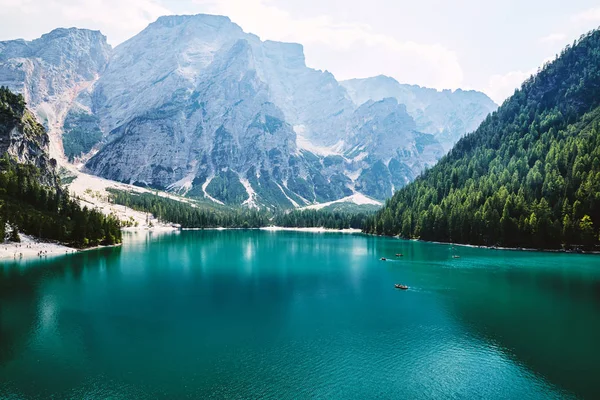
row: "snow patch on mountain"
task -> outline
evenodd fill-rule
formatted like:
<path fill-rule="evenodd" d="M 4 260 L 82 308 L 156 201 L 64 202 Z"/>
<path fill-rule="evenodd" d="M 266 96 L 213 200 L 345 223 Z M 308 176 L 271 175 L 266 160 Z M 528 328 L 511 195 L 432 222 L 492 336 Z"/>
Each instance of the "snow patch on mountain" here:
<path fill-rule="evenodd" d="M 296 144 L 299 150 L 305 150 L 317 155 L 324 156 L 337 155 L 341 155 L 341 148 L 342 150 L 345 143 L 341 140 L 331 146 L 320 146 L 313 143 L 307 138 L 301 135 L 297 134 L 296 137 Z"/>
<path fill-rule="evenodd" d="M 364 195 L 360 193 L 356 193 L 352 195 L 338 200 L 329 202 L 312 205 L 300 208 L 300 209 L 313 210 L 319 210 L 331 205 L 335 204 L 346 203 L 352 203 L 358 205 L 374 205 L 379 206 L 383 205 L 383 203 Z"/>
<path fill-rule="evenodd" d="M 208 194 L 206 190 L 208 186 L 215 177 L 214 173 L 213 172 L 206 180 L 202 185 L 202 190 L 205 198 L 206 198 L 218 204 L 223 205 L 225 204 L 223 202 L 219 200 L 214 198 Z"/>
<path fill-rule="evenodd" d="M 191 173 L 178 181 L 168 186 L 167 190 L 177 192 L 178 194 L 185 195 L 191 190 L 193 185 L 193 181 L 195 177 L 194 173 Z"/>
<path fill-rule="evenodd" d="M 250 208 L 254 208 L 258 209 L 259 207 L 257 203 L 256 198 L 257 196 L 248 179 L 240 177 L 240 182 L 244 187 L 248 195 L 248 199 L 243 202 L 242 205 L 247 207 Z"/>

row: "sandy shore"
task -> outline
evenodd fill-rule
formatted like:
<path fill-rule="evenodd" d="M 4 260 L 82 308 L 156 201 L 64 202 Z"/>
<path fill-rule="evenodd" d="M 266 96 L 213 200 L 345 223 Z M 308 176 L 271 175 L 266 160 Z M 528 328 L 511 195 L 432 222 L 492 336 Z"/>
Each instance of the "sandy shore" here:
<path fill-rule="evenodd" d="M 300 228 L 288 227 L 268 226 L 270 227 L 252 228 L 226 228 L 222 227 L 210 228 L 183 228 L 180 230 L 214 230 L 218 231 L 231 230 L 256 230 L 273 231 L 271 232 L 280 231 L 291 231 L 302 232 L 323 233 L 327 232 L 332 233 L 359 233 L 362 231 L 359 229 L 332 229 L 321 227 L 312 227 Z"/>
<path fill-rule="evenodd" d="M 151 227 L 145 226 L 132 227 L 128 227 L 120 228 L 124 232 L 156 232 L 154 233 L 163 232 L 168 232 L 179 231 L 180 229 L 178 226 L 161 224 L 161 225 Z"/>
<path fill-rule="evenodd" d="M 21 243 L 5 243 L 0 245 L 0 260 L 17 260 L 25 258 L 44 258 L 63 255 L 80 251 L 77 249 L 55 243 L 39 241 L 29 235 L 20 234 L 21 239 Z"/>
<path fill-rule="evenodd" d="M 327 232 L 338 233 L 359 233 L 362 231 L 359 229 L 355 229 L 351 228 L 347 229 L 332 229 L 321 227 L 309 227 L 305 228 L 285 227 L 269 226 L 271 227 L 263 227 L 259 229 L 269 231 L 291 231 L 302 232 L 323 233 Z"/>

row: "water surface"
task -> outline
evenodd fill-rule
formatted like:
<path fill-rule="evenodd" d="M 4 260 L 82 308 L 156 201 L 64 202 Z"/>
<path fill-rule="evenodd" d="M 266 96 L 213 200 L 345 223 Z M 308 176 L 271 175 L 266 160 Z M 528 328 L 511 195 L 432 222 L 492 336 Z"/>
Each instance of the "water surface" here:
<path fill-rule="evenodd" d="M 348 234 L 245 231 L 190 231 L 157 235 L 127 234 L 124 246 L 45 260 L 31 260 L 0 265 L 0 398 L 310 398 L 494 398 L 537 399 L 560 398 L 600 398 L 600 258 L 596 256 L 486 250 Z M 410 285 L 409 291 L 394 290 L 394 282 Z M 377 260 L 383 256 L 393 259 L 385 262 Z M 395 260 L 395 252 L 405 256 Z"/>

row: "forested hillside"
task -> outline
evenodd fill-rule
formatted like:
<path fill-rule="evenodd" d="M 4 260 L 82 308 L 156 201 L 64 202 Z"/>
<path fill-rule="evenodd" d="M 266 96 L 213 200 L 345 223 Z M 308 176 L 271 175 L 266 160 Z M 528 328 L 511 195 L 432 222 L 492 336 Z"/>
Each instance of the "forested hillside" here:
<path fill-rule="evenodd" d="M 115 218 L 108 217 L 97 211 L 81 207 L 77 201 L 70 199 L 68 193 L 60 189 L 54 169 L 55 163 L 47 157 L 48 138 L 44 129 L 27 109 L 23 97 L 12 93 L 3 86 L 0 91 L 0 242 L 4 241 L 8 226 L 11 233 L 9 240 L 19 241 L 19 231 L 44 239 L 50 239 L 78 247 L 87 247 L 102 244 L 113 244 L 121 242 L 120 222 Z"/>
<path fill-rule="evenodd" d="M 598 244 L 600 217 L 600 32 L 595 30 L 582 37 L 572 46 L 568 46 L 555 61 L 546 65 L 534 76 L 529 79 L 494 113 L 487 117 L 477 130 L 460 140 L 446 157 L 411 184 L 397 192 L 375 216 L 366 222 L 365 232 L 450 242 L 517 247 L 558 248 L 562 245 L 592 248 Z"/>
<path fill-rule="evenodd" d="M 365 212 L 314 210 L 284 210 L 274 211 L 233 208 L 224 206 L 191 203 L 187 203 L 163 197 L 149 193 L 132 193 L 113 189 L 109 189 L 113 202 L 141 211 L 151 213 L 161 222 L 178 224 L 185 228 L 257 228 L 271 226 L 296 227 L 304 228 L 309 227 L 322 227 L 330 229 L 345 229 L 350 228 L 361 229 L 369 214 Z"/>

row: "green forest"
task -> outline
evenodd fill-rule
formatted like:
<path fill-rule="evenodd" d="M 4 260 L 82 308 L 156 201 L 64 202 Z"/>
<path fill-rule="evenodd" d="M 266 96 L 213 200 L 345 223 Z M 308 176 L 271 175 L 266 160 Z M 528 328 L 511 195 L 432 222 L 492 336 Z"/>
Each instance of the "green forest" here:
<path fill-rule="evenodd" d="M 555 249 L 563 247 L 593 249 L 598 247 L 600 220 L 600 30 L 588 33 L 562 51 L 555 61 L 547 64 L 526 82 L 472 133 L 466 136 L 435 166 L 395 194 L 378 213 L 367 219 L 364 232 L 428 240 L 482 245 Z"/>
<path fill-rule="evenodd" d="M 44 129 L 27 110 L 23 96 L 12 92 L 4 87 L 0 87 L 0 131 L 4 145 L 3 152 L 0 161 L 0 240 L 4 240 L 9 231 L 11 241 L 20 241 L 19 231 L 42 239 L 53 240 L 76 247 L 83 248 L 102 244 L 111 245 L 121 242 L 120 224 L 117 219 L 79 205 L 77 201 L 70 199 L 68 193 L 59 187 L 53 168 L 55 163 L 50 160 L 44 152 L 44 145 L 49 141 Z M 13 129 L 17 129 L 22 136 L 22 147 L 30 146 L 41 165 L 48 166 L 42 170 L 34 165 L 19 163 L 5 151 L 9 146 Z"/>
<path fill-rule="evenodd" d="M 150 213 L 157 217 L 160 222 L 180 224 L 182 228 L 214 228 L 218 227 L 233 228 L 257 228 L 269 226 L 298 227 L 324 227 L 330 229 L 343 229 L 352 228 L 361 229 L 369 214 L 360 212 L 323 211 L 315 210 L 274 211 L 242 209 L 241 208 L 219 207 L 215 205 L 197 204 L 192 201 L 188 203 L 163 197 L 150 193 L 134 193 L 112 189 L 108 189 L 112 196 L 112 200 L 117 204 L 124 205 L 136 210 Z"/>
<path fill-rule="evenodd" d="M 14 163 L 6 154 L 0 163 L 0 237 L 5 237 L 7 223 L 12 229 L 13 234 L 10 240 L 19 241 L 17 230 L 41 239 L 54 240 L 76 247 L 81 248 L 99 245 L 111 245 L 120 243 L 122 239 L 119 220 L 111 216 L 104 216 L 101 212 L 81 207 L 78 202 L 70 198 L 66 191 L 45 186 L 39 184 L 40 176 L 40 170 L 33 166 Z"/>

